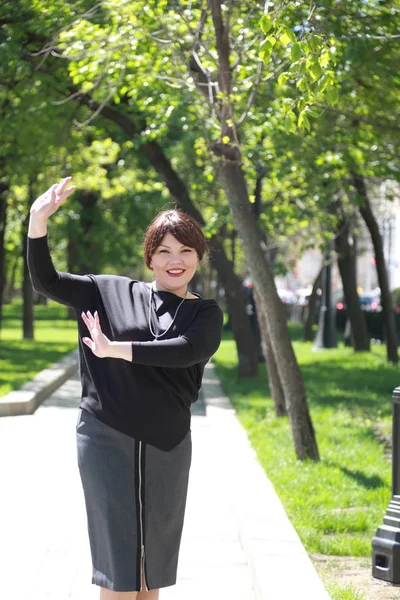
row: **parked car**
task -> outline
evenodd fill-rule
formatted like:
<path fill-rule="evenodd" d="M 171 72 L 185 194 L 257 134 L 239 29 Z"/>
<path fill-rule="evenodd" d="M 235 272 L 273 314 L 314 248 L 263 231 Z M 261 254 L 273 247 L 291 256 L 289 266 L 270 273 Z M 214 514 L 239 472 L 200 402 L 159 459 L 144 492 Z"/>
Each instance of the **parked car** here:
<path fill-rule="evenodd" d="M 365 292 L 359 293 L 359 297 L 361 309 L 370 312 L 381 312 L 382 308 L 380 298 L 380 293 L 373 291 L 369 292 Z M 346 310 L 346 304 L 342 293 L 338 298 L 336 304 L 336 308 L 338 311 L 342 311 Z"/>
<path fill-rule="evenodd" d="M 311 295 L 312 291 L 311 287 L 309 288 L 301 288 L 296 290 L 296 294 L 297 302 L 298 305 L 304 307 L 308 305 L 309 303 L 309 299 Z M 322 295 L 322 291 L 319 287 L 317 290 L 317 295 L 320 299 Z"/>
<path fill-rule="evenodd" d="M 289 290 L 285 289 L 277 289 L 278 294 L 281 300 L 284 304 L 293 304 L 297 303 L 297 297 L 295 293 Z"/>

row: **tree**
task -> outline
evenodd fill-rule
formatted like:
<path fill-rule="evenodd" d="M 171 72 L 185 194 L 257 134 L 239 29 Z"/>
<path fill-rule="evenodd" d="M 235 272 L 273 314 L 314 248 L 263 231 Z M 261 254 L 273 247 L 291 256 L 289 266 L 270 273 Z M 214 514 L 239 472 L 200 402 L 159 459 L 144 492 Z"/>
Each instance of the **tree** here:
<path fill-rule="evenodd" d="M 269 261 L 262 247 L 262 240 L 249 199 L 246 179 L 243 172 L 241 150 L 232 97 L 231 32 L 230 22 L 234 6 L 230 5 L 224 18 L 221 0 L 211 0 L 210 5 L 215 38 L 215 45 L 218 58 L 216 79 L 220 90 L 221 101 L 216 102 L 210 97 L 210 109 L 214 111 L 220 127 L 220 140 L 212 143 L 212 150 L 216 158 L 216 166 L 219 179 L 228 199 L 234 223 L 244 247 L 257 296 L 259 309 L 267 323 L 272 346 L 279 372 L 291 425 L 296 453 L 299 459 L 311 458 L 318 459 L 318 451 L 313 428 L 307 404 L 303 379 L 294 354 L 287 326 L 284 308 L 277 293 Z M 197 86 L 202 94 L 201 86 L 207 84 L 204 67 L 193 69 L 193 54 L 189 62 L 193 75 L 198 77 Z"/>
<path fill-rule="evenodd" d="M 69 94 L 77 92 L 81 102 L 87 102 L 94 116 L 100 113 L 108 119 L 111 109 L 108 105 L 112 100 L 126 107 L 125 114 L 118 110 L 114 111 L 115 123 L 125 120 L 126 131 L 131 138 L 140 135 L 140 150 L 147 156 L 169 187 L 180 192 L 180 202 L 188 197 L 178 178 L 172 176 L 170 162 L 161 151 L 160 141 L 166 133 L 168 117 L 178 104 L 183 103 L 191 122 L 203 131 L 214 158 L 218 180 L 227 195 L 235 227 L 238 231 L 260 301 L 260 306 L 268 325 L 272 346 L 283 387 L 294 438 L 296 455 L 301 459 L 307 458 L 318 459 L 316 440 L 307 405 L 304 386 L 290 340 L 284 309 L 276 291 L 272 270 L 262 246 L 262 236 L 255 220 L 243 171 L 241 146 L 238 139 L 240 125 L 245 124 L 254 95 L 241 85 L 247 66 L 259 79 L 261 70 L 256 47 L 244 56 L 239 44 L 234 51 L 239 61 L 236 68 L 241 88 L 236 102 L 232 84 L 230 35 L 245 31 L 246 26 L 239 22 L 243 15 L 251 27 L 259 20 L 260 6 L 244 2 L 235 8 L 230 3 L 223 19 L 221 2 L 211 2 L 211 11 L 188 5 L 175 7 L 162 2 L 147 3 L 144 11 L 142 1 L 122 5 L 111 2 L 79 20 L 43 49 L 42 56 L 61 53 L 66 49 L 70 57 L 69 74 L 78 90 L 70 88 Z M 188 82 L 188 88 L 177 93 L 169 84 L 182 78 Z M 165 72 L 165 60 L 173 62 L 176 73 Z M 115 32 L 109 44 L 104 43 L 104 31 Z M 192 92 L 196 90 L 200 93 L 197 99 Z M 207 56 L 210 64 L 203 67 Z M 213 94 L 217 85 L 220 91 Z M 163 36 L 167 32 L 166 45 Z M 82 53 L 82 41 L 86 42 Z M 156 80 L 157 87 L 151 85 Z"/>

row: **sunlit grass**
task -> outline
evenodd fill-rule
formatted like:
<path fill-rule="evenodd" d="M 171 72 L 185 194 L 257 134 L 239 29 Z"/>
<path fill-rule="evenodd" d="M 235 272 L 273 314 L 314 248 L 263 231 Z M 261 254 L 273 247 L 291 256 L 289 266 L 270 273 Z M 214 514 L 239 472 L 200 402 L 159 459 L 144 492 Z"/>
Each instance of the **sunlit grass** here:
<path fill-rule="evenodd" d="M 236 375 L 236 351 L 234 342 L 226 336 L 214 360 L 221 382 L 237 411 L 238 417 L 246 429 L 260 461 L 278 493 L 290 518 L 308 551 L 331 555 L 368 556 L 371 552 L 371 540 L 385 513 L 391 494 L 391 465 L 376 434 L 378 426 L 387 431 L 391 413 L 391 392 L 400 383 L 399 369 L 386 363 L 384 347 L 373 346 L 371 353 L 356 354 L 349 348 L 313 352 L 311 343 L 293 342 L 305 381 L 309 404 L 316 433 L 321 458 L 320 462 L 301 462 L 296 459 L 288 419 L 276 418 L 263 365 L 260 370 L 260 375 L 257 381 L 238 381 Z"/>
<path fill-rule="evenodd" d="M 327 588 L 332 600 L 364 600 L 365 596 L 359 592 L 355 590 L 352 586 L 348 587 L 341 587 L 336 585 L 334 586 L 329 586 Z"/>
<path fill-rule="evenodd" d="M 67 309 L 53 302 L 49 302 L 48 306 L 35 306 L 34 340 L 23 339 L 22 324 L 22 306 L 20 302 L 14 302 L 13 304 L 4 306 L 3 311 L 4 317 L 0 340 L 0 396 L 3 396 L 13 390 L 19 388 L 33 377 L 40 371 L 61 359 L 66 354 L 77 347 L 77 327 L 75 322 L 66 319 Z"/>

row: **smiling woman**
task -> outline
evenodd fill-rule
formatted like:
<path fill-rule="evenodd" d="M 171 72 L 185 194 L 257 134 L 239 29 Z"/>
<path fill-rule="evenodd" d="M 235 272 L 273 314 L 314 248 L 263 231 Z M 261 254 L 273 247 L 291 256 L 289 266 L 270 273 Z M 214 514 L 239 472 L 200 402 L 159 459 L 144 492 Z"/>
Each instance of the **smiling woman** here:
<path fill-rule="evenodd" d="M 92 582 L 100 587 L 100 600 L 157 600 L 159 588 L 175 585 L 191 458 L 190 406 L 197 400 L 206 363 L 220 345 L 222 326 L 222 311 L 214 300 L 207 300 L 189 292 L 188 286 L 207 249 L 201 228 L 191 217 L 178 210 L 166 211 L 157 216 L 146 231 L 144 245 L 146 265 L 154 272 L 154 281 L 150 284 L 115 275 L 75 275 L 55 271 L 48 248 L 46 222 L 73 190 L 67 178 L 51 188 L 33 203 L 28 237 L 28 263 L 34 290 L 75 309 L 78 319 L 79 348 L 82 395 L 77 426 L 78 460 L 85 498 L 93 567 Z"/>
<path fill-rule="evenodd" d="M 146 231 L 144 245 L 146 266 L 154 271 L 156 287 L 159 291 L 170 291 L 180 296 L 186 295 L 188 282 L 192 279 L 197 267 L 207 250 L 206 242 L 200 226 L 190 217 L 181 211 L 172 210 L 162 212 L 155 218 Z M 192 293 L 189 297 L 194 297 Z"/>

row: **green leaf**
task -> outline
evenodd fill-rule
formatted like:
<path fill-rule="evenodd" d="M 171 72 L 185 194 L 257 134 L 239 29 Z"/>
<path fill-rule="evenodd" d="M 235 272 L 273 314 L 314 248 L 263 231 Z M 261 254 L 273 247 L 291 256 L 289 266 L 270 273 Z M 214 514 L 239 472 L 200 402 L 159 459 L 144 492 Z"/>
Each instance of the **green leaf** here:
<path fill-rule="evenodd" d="M 268 15 L 264 15 L 261 20 L 260 22 L 260 26 L 264 34 L 268 33 L 268 32 L 272 27 L 272 23 L 270 18 Z"/>
<path fill-rule="evenodd" d="M 293 44 L 291 48 L 291 57 L 292 61 L 296 62 L 297 61 L 302 57 L 302 51 L 300 46 L 297 42 Z"/>
<path fill-rule="evenodd" d="M 305 78 L 306 77 L 300 76 L 296 84 L 296 87 L 301 91 L 306 91 L 307 89 L 307 82 Z"/>
<path fill-rule="evenodd" d="M 271 57 L 272 51 L 272 45 L 270 41 L 268 40 L 263 40 L 263 41 L 260 45 L 260 49 L 259 56 L 261 60 L 265 63 L 269 61 Z"/>
<path fill-rule="evenodd" d="M 319 93 L 322 93 L 330 83 L 330 81 L 326 74 L 319 79 L 319 80 L 316 85 L 316 88 Z"/>
<path fill-rule="evenodd" d="M 287 72 L 283 72 L 285 73 L 281 73 L 281 74 L 278 78 L 278 85 L 281 86 L 285 85 L 288 79 L 288 75 Z"/>
<path fill-rule="evenodd" d="M 309 107 L 307 109 L 307 114 L 308 114 L 315 118 L 319 118 L 320 114 L 320 113 L 316 111 L 316 110 Z"/>
<path fill-rule="evenodd" d="M 283 46 L 284 45 L 288 45 L 292 41 L 290 36 L 286 30 L 285 30 L 283 34 L 279 37 L 279 39 Z"/>
<path fill-rule="evenodd" d="M 338 102 L 339 98 L 339 96 L 337 88 L 332 88 L 328 90 L 327 89 L 326 95 L 327 99 L 330 104 L 335 104 Z"/>
<path fill-rule="evenodd" d="M 331 59 L 330 53 L 326 51 L 322 53 L 318 60 L 319 63 L 321 67 L 326 67 L 329 63 Z"/>
<path fill-rule="evenodd" d="M 295 124 L 288 114 L 288 115 L 285 116 L 284 126 L 287 133 L 295 133 L 296 131 L 296 126 Z"/>
<path fill-rule="evenodd" d="M 305 129 L 310 130 L 310 123 L 308 118 L 306 114 L 306 109 L 299 114 L 298 121 L 298 127 L 302 129 Z"/>
<path fill-rule="evenodd" d="M 311 35 L 308 39 L 308 43 L 312 51 L 315 51 L 319 49 L 321 45 L 321 40 L 322 40 L 321 36 L 315 35 Z"/>
<path fill-rule="evenodd" d="M 318 61 L 314 61 L 309 68 L 309 72 L 311 76 L 315 81 L 321 78 L 323 74 L 323 71 Z"/>

